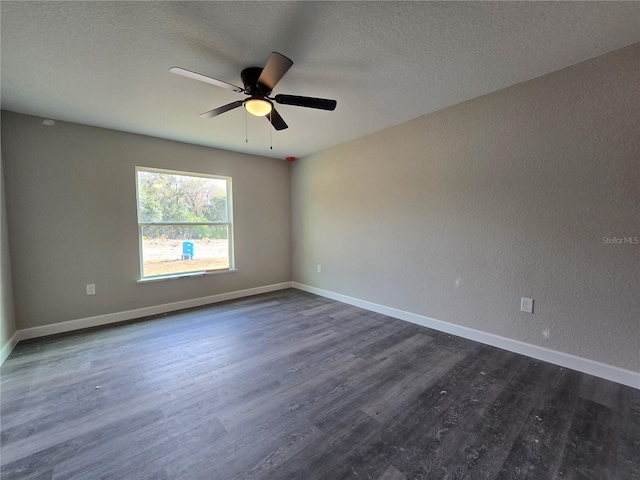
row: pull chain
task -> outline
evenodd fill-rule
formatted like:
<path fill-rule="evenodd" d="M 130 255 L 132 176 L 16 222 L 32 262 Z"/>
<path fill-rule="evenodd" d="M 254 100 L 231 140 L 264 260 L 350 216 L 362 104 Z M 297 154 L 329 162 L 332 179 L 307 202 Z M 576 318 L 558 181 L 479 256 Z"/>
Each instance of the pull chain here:
<path fill-rule="evenodd" d="M 270 148 L 272 151 L 273 147 L 273 115 L 271 114 L 269 118 L 270 122 Z"/>
<path fill-rule="evenodd" d="M 248 143 L 248 123 L 247 116 L 248 114 L 246 108 L 245 110 L 245 143 L 249 144 Z"/>

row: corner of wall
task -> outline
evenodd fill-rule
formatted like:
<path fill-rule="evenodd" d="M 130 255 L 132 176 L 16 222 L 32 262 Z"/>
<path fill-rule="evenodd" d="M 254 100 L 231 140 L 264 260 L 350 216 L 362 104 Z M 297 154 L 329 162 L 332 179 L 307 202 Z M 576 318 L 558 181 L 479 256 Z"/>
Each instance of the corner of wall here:
<path fill-rule="evenodd" d="M 15 311 L 14 307 L 10 257 L 9 252 L 8 225 L 7 220 L 3 169 L 2 165 L 1 140 L 0 141 L 0 274 L 1 278 L 0 297 L 0 366 L 11 352 L 17 342 Z"/>

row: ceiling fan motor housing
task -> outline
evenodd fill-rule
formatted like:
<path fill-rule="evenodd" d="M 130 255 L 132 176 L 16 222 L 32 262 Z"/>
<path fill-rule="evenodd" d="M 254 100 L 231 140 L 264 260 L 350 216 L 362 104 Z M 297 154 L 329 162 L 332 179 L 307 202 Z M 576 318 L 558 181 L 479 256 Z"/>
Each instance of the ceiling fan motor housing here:
<path fill-rule="evenodd" d="M 245 69 L 241 72 L 241 76 L 244 87 L 248 94 L 256 98 L 262 98 L 269 95 L 272 91 L 267 87 L 257 82 L 263 70 L 261 67 L 250 67 Z"/>

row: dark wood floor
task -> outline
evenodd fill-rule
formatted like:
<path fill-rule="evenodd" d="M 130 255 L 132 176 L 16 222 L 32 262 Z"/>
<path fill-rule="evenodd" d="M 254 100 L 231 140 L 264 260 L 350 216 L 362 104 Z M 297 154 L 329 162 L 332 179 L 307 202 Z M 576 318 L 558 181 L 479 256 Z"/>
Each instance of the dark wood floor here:
<path fill-rule="evenodd" d="M 640 391 L 295 290 L 287 290 L 135 323 L 19 343 L 1 369 L 1 479 L 302 479 L 381 479 L 592 479 L 623 480 L 640 478 Z"/>

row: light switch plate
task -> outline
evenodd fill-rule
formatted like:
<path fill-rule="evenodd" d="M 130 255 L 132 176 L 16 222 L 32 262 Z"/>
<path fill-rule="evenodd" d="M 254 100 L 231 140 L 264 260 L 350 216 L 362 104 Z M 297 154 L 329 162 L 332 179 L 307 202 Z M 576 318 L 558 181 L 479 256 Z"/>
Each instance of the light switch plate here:
<path fill-rule="evenodd" d="M 533 313 L 533 299 L 521 297 L 521 311 L 524 312 L 529 313 Z"/>

